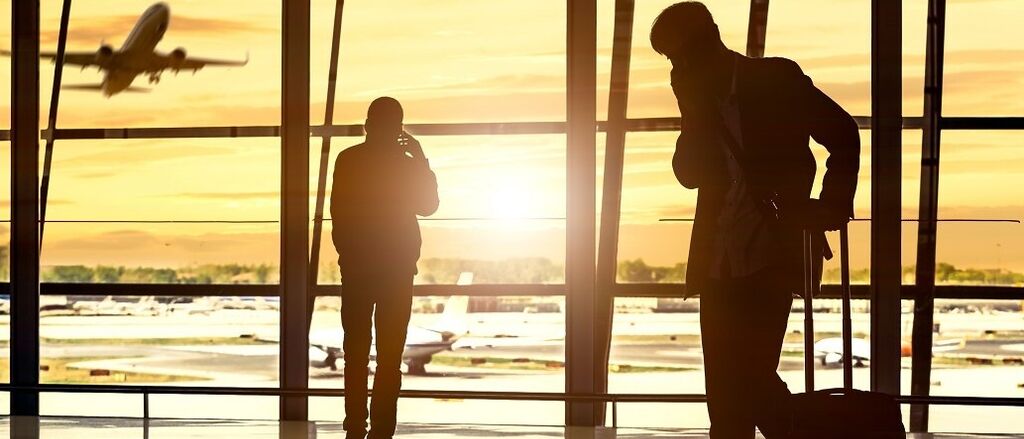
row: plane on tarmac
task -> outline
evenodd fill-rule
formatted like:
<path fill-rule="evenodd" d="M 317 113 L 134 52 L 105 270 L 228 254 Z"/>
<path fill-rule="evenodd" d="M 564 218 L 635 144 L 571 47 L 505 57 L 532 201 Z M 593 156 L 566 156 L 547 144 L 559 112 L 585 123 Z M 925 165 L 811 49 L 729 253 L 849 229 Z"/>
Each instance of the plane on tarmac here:
<path fill-rule="evenodd" d="M 150 89 L 131 86 L 137 75 L 147 74 L 150 84 L 158 83 L 163 72 L 169 69 L 176 73 L 182 70 L 191 70 L 195 72 L 206 66 L 243 66 L 247 64 L 248 57 L 243 61 L 220 60 L 188 57 L 185 48 L 179 47 L 168 53 L 162 53 L 155 50 L 168 28 L 170 19 L 170 9 L 166 3 L 158 2 L 149 7 L 140 17 L 120 48 L 116 50 L 108 44 L 102 43 L 96 52 L 66 52 L 64 58 L 65 65 L 80 66 L 83 70 L 87 67 L 96 67 L 106 73 L 100 84 L 78 84 L 62 86 L 66 89 L 101 91 L 108 98 L 123 91 L 134 92 L 146 92 Z M 56 59 L 57 53 L 41 53 L 42 58 Z M 10 56 L 11 51 L 0 51 L 0 55 Z"/>
<path fill-rule="evenodd" d="M 814 345 L 815 356 L 823 366 L 841 366 L 844 353 L 842 339 L 838 337 L 831 337 L 817 341 Z M 860 338 L 853 338 L 851 342 L 851 362 L 856 367 L 863 367 L 870 360 L 870 341 Z M 962 349 L 965 344 L 965 339 L 942 339 L 933 341 L 932 352 L 947 352 Z M 912 344 L 907 339 L 901 342 L 901 357 L 910 357 L 912 353 Z"/>
<path fill-rule="evenodd" d="M 425 365 L 429 363 L 435 354 L 452 349 L 458 339 L 468 333 L 468 325 L 465 319 L 468 308 L 469 300 L 467 296 L 450 296 L 441 315 L 437 321 L 429 327 L 423 327 L 410 324 L 407 330 L 406 342 L 403 354 L 403 362 L 407 367 L 407 373 L 413 375 L 426 375 Z M 339 327 L 311 330 L 309 336 L 310 350 L 310 363 L 312 367 L 338 370 L 337 360 L 344 358 L 343 344 L 344 332 Z M 472 281 L 472 272 L 462 272 L 457 280 L 456 285 L 470 285 Z M 257 337 L 262 341 L 280 342 L 280 338 L 276 333 L 265 337 Z M 375 336 L 370 351 L 370 359 L 375 361 L 376 355 Z"/>
<path fill-rule="evenodd" d="M 407 373 L 411 375 L 426 375 L 425 365 L 431 361 L 433 355 L 452 349 L 458 339 L 468 332 L 465 317 L 468 307 L 468 296 L 450 296 L 438 321 L 429 327 L 423 327 L 412 325 L 408 327 L 405 347 L 403 354 L 403 362 L 407 368 Z M 345 333 L 335 328 L 325 328 L 309 332 L 311 363 L 313 367 L 337 370 L 337 360 L 345 357 L 342 346 Z M 375 337 L 370 350 L 370 359 L 375 361 L 376 355 Z"/>

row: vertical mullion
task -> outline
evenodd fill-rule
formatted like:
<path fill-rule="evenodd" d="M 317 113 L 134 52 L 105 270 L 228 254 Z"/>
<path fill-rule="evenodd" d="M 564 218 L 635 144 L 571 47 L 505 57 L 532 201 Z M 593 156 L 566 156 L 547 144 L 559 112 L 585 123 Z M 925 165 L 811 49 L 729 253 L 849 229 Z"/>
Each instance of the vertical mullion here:
<path fill-rule="evenodd" d="M 746 56 L 759 58 L 764 56 L 767 22 L 769 6 L 769 0 L 751 0 L 749 15 L 747 41 Z"/>
<path fill-rule="evenodd" d="M 927 29 L 921 171 L 916 278 L 917 293 L 914 304 L 911 394 L 915 396 L 925 396 L 929 395 L 933 338 L 932 340 L 935 285 L 939 168 L 941 128 L 940 129 L 943 77 L 945 0 L 929 0 Z M 910 431 L 921 432 L 928 430 L 928 404 L 911 405 Z"/>
<path fill-rule="evenodd" d="M 318 178 L 312 238 L 308 271 L 309 275 L 309 285 L 318 285 L 319 263 L 323 226 L 323 218 L 328 164 L 331 146 L 331 135 L 327 129 L 323 131 L 318 174 Z M 340 35 L 344 5 L 344 0 L 337 0 L 336 3 L 328 79 L 325 108 L 324 126 L 329 127 L 333 125 L 333 121 L 340 40 Z M 306 324 L 308 333 L 316 298 L 315 294 L 310 294 L 307 299 L 307 311 Z"/>
<path fill-rule="evenodd" d="M 597 392 L 607 392 L 608 376 L 608 365 L 612 336 L 618 247 L 623 181 L 624 154 L 632 36 L 635 5 L 634 0 L 616 0 L 610 80 L 602 194 L 602 202 L 598 251 L 596 312 L 594 316 L 597 330 L 594 373 L 599 379 Z M 603 403 L 598 409 L 597 423 L 603 425 L 605 411 Z"/>
<path fill-rule="evenodd" d="M 902 61 L 901 57 L 902 31 L 902 2 L 886 0 L 872 0 L 871 127 L 872 162 L 871 207 L 872 216 L 871 229 L 871 384 L 871 390 L 897 395 L 900 390 L 900 325 L 901 305 L 900 300 L 901 274 L 901 209 Z"/>
<path fill-rule="evenodd" d="M 56 56 L 54 64 L 54 74 L 52 84 L 51 98 L 48 119 L 48 126 L 41 183 L 39 237 L 41 249 L 45 224 L 53 151 L 56 138 L 55 134 L 63 70 L 71 2 L 71 0 L 63 0 L 62 10 L 58 35 L 58 43 Z"/>
<path fill-rule="evenodd" d="M 12 20 L 11 143 L 11 201 L 10 265 L 11 289 L 10 356 L 11 382 L 16 388 L 10 394 L 10 413 L 15 416 L 37 416 L 39 411 L 39 393 L 34 390 L 18 389 L 17 386 L 38 386 L 39 380 L 39 185 L 39 48 L 40 4 L 38 0 L 17 0 L 12 3 Z"/>
<path fill-rule="evenodd" d="M 282 74 L 281 139 L 282 143 L 280 257 L 281 275 L 280 360 L 280 386 L 286 390 L 302 390 L 308 387 L 308 340 L 306 307 L 309 294 L 308 265 L 309 211 L 309 86 L 310 0 L 282 0 Z M 282 396 L 280 400 L 280 420 L 303 421 L 308 418 L 308 400 L 306 396 Z"/>
<path fill-rule="evenodd" d="M 596 352 L 596 335 L 595 315 L 596 307 L 595 280 L 596 193 L 596 0 L 567 0 L 567 221 L 566 282 L 567 288 L 566 391 L 576 394 L 592 394 L 597 390 L 601 377 L 595 376 L 593 364 Z M 592 426 L 598 422 L 597 403 L 589 401 L 572 401 L 566 403 L 566 425 Z"/>

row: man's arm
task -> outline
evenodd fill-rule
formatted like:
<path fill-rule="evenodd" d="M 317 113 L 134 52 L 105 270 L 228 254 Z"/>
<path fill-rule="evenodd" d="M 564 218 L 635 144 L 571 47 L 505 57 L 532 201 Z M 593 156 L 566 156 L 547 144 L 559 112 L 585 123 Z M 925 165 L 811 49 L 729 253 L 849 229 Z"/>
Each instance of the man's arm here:
<path fill-rule="evenodd" d="M 846 111 L 814 85 L 809 77 L 803 74 L 796 62 L 789 61 L 796 77 L 797 102 L 803 107 L 803 112 L 812 138 L 827 149 L 829 156 L 825 163 L 826 167 L 822 188 L 819 198 L 825 207 L 837 215 L 842 215 L 843 221 L 853 217 L 853 200 L 856 189 L 859 168 L 860 148 L 860 139 L 856 122 Z"/>
<path fill-rule="evenodd" d="M 677 139 L 675 151 L 673 156 L 672 165 L 675 177 L 680 184 L 689 189 L 696 189 L 709 183 L 715 174 L 714 166 L 716 162 L 712 150 L 703 139 L 692 116 L 688 117 L 688 113 L 685 109 L 680 90 L 674 86 L 673 91 L 676 97 L 682 119 L 681 124 L 681 132 Z"/>
<path fill-rule="evenodd" d="M 418 216 L 429 216 L 436 212 L 439 205 L 436 176 L 430 168 L 429 163 L 418 140 L 407 133 L 403 134 L 406 150 L 409 156 L 408 160 L 412 161 L 410 175 L 412 186 L 411 201 Z"/>
<path fill-rule="evenodd" d="M 346 187 L 345 180 L 346 174 L 346 163 L 341 154 L 339 154 L 336 160 L 333 175 L 329 209 L 332 220 L 332 240 L 337 250 L 340 251 L 342 242 L 341 242 L 343 230 L 337 226 L 345 215 L 345 211 L 346 205 L 344 199 L 344 194 Z"/>

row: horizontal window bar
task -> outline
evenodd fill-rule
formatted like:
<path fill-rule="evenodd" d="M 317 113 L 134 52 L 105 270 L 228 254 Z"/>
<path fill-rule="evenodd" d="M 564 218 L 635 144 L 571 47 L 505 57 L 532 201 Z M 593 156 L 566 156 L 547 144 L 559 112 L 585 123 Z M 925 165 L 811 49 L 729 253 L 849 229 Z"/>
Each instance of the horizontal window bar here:
<path fill-rule="evenodd" d="M 209 395 L 266 396 L 293 396 L 344 397 L 344 389 L 294 389 L 243 387 L 140 386 L 122 385 L 92 385 L 42 384 L 35 386 L 18 386 L 5 384 L 0 386 L 0 391 L 10 391 L 15 389 L 65 393 L 93 393 Z M 654 402 L 677 403 L 706 403 L 706 394 L 577 394 L 546 392 L 443 391 L 425 390 L 401 390 L 400 395 L 405 398 L 501 400 L 552 401 L 595 401 L 649 403 Z M 1024 398 L 1001 397 L 953 396 L 916 396 L 902 395 L 895 398 L 900 403 L 917 403 L 939 405 L 1015 406 L 1024 406 Z"/>
<path fill-rule="evenodd" d="M 937 285 L 935 291 L 935 298 L 940 299 L 1008 300 L 1024 300 L 1024 287 L 979 285 Z M 669 298 L 682 298 L 686 296 L 686 285 L 681 283 L 617 283 L 614 288 L 615 297 L 646 297 Z M 815 298 L 836 299 L 841 298 L 841 289 L 839 285 L 827 284 L 822 286 L 820 295 Z M 870 299 L 870 285 L 856 284 L 851 286 L 852 299 Z M 902 285 L 901 290 L 901 298 L 907 300 L 915 298 L 918 290 L 917 285 Z M 699 295 L 694 295 L 690 297 L 699 297 Z"/>
<path fill-rule="evenodd" d="M 274 297 L 278 295 L 280 286 L 276 284 L 140 284 L 118 283 L 61 283 L 45 282 L 40 284 L 41 295 L 94 295 L 127 296 L 241 297 L 258 296 Z M 415 296 L 437 296 L 460 295 L 484 297 L 519 296 L 564 296 L 566 292 L 565 284 L 487 284 L 467 285 L 432 284 L 414 286 Z M 1024 287 L 976 285 L 937 285 L 936 299 L 1013 300 L 1024 300 Z M 645 297 L 682 298 L 686 293 L 686 285 L 681 283 L 619 283 L 614 286 L 615 297 Z M 310 288 L 316 296 L 338 296 L 341 292 L 341 285 L 321 285 Z M 870 285 L 856 284 L 851 286 L 853 299 L 869 299 Z M 839 298 L 841 293 L 839 285 L 822 285 L 821 298 Z M 902 285 L 901 290 L 902 299 L 914 299 L 918 288 L 914 285 Z M 0 294 L 10 294 L 10 283 L 0 281 Z"/>
<path fill-rule="evenodd" d="M 78 283 L 44 282 L 40 284 L 40 294 L 60 296 L 72 295 L 127 296 L 236 297 L 278 297 L 280 290 L 279 284 L 150 284 L 128 283 Z M 483 297 L 522 296 L 564 296 L 566 289 L 564 284 L 484 284 L 470 285 L 431 284 L 431 285 L 414 285 L 414 296 L 438 296 L 461 295 Z M 310 289 L 315 296 L 340 296 L 342 285 L 316 285 Z M 0 287 L 0 294 L 10 295 L 10 282 L 1 282 Z"/>
<path fill-rule="evenodd" d="M 211 138 L 234 137 L 277 137 L 281 134 L 279 126 L 233 126 L 229 127 L 159 127 L 137 128 L 57 128 L 55 139 L 138 139 L 161 138 Z M 457 123 L 411 124 L 406 125 L 407 130 L 418 135 L 505 135 L 528 134 L 558 134 L 566 132 L 566 122 L 487 122 L 481 123 Z M 1024 117 L 942 117 L 941 129 L 958 130 L 1024 130 Z M 639 118 L 625 120 L 625 130 L 631 132 L 678 131 L 681 125 L 679 117 Z M 364 135 L 363 125 L 359 124 L 350 125 L 311 126 L 311 136 L 318 136 L 356 137 Z M 923 117 L 903 117 L 903 129 L 922 129 Z M 860 129 L 871 129 L 871 116 L 853 116 Z M 597 130 L 604 133 L 608 130 L 608 121 L 597 121 Z M 10 140 L 10 130 L 0 130 L 0 141 Z M 41 130 L 41 138 L 49 138 L 49 130 Z"/>

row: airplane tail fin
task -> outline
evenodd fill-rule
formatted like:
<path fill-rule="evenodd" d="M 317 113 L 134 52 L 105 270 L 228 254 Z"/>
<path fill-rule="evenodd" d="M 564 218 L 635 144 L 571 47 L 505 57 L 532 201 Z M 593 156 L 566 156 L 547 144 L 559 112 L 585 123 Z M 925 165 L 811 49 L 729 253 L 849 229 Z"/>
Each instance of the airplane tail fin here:
<path fill-rule="evenodd" d="M 469 297 L 453 295 L 449 297 L 439 318 L 431 328 L 434 331 L 442 333 L 449 333 L 454 336 L 460 336 L 468 332 L 468 326 L 466 318 L 469 304 Z M 471 285 L 473 280 L 473 272 L 464 272 L 460 274 L 456 284 L 460 286 Z"/>

